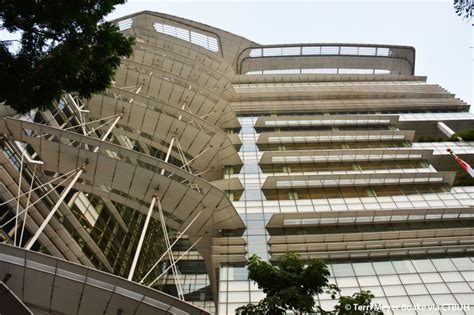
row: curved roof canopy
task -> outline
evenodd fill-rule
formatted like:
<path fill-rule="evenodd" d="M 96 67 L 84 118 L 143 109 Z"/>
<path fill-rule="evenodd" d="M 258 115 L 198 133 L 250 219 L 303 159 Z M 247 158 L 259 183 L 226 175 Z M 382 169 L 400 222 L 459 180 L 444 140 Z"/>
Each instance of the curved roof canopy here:
<path fill-rule="evenodd" d="M 198 213 L 199 217 L 186 234 L 193 236 L 206 236 L 219 235 L 220 229 L 235 229 L 245 227 L 233 206 L 226 196 L 225 193 L 206 181 L 162 160 L 109 143 L 86 136 L 52 127 L 10 118 L 0 119 L 0 132 L 13 139 L 29 144 L 43 162 L 45 171 L 62 174 L 81 167 L 87 162 L 86 170 L 75 187 L 81 190 L 105 197 L 145 213 L 154 194 L 158 194 L 161 200 L 167 224 L 174 229 L 179 230 L 185 227 Z M 97 148 L 98 152 L 92 152 Z"/>
<path fill-rule="evenodd" d="M 4 280 L 6 275 L 11 274 L 6 284 L 31 310 L 57 314 L 121 314 L 133 314 L 137 315 L 154 314 L 172 314 L 183 315 L 187 314 L 200 315 L 208 314 L 207 312 L 167 294 L 138 284 L 108 273 L 43 254 L 4 244 L 0 244 L 0 278 Z"/>
<path fill-rule="evenodd" d="M 112 133 L 121 134 L 127 137 L 166 152 L 173 136 L 177 139 L 181 148 L 188 158 L 192 167 L 200 172 L 204 172 L 203 177 L 209 180 L 215 180 L 222 177 L 222 165 L 241 165 L 242 163 L 233 144 L 224 132 L 210 123 L 186 111 L 141 95 L 115 88 L 101 95 L 95 96 L 88 102 L 90 113 L 90 118 L 96 120 L 121 113 L 123 115 L 117 126 L 126 126 L 126 128 L 116 128 Z M 177 152 L 175 157 L 179 158 Z"/>

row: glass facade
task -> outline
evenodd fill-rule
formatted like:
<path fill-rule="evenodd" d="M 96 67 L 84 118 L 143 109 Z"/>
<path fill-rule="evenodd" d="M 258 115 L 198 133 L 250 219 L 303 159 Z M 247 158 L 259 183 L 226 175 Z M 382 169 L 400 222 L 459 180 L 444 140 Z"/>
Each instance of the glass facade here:
<path fill-rule="evenodd" d="M 472 213 L 444 213 L 435 209 L 462 207 L 467 209 L 474 204 L 474 187 L 452 187 L 447 183 L 406 184 L 374 186 L 324 187 L 314 188 L 264 189 L 265 180 L 272 176 L 314 175 L 322 174 L 379 173 L 436 172 L 436 168 L 420 155 L 412 160 L 396 160 L 394 155 L 383 160 L 370 160 L 368 155 L 350 162 L 328 162 L 304 152 L 317 152 L 322 149 L 317 139 L 296 145 L 276 144 L 272 145 L 258 144 L 261 132 L 268 132 L 268 128 L 255 127 L 260 116 L 240 117 L 242 127 L 239 135 L 242 143 L 239 153 L 244 164 L 239 174 L 229 175 L 239 178 L 245 188 L 240 200 L 233 202 L 247 225 L 245 234 L 248 255 L 256 254 L 267 260 L 274 259 L 287 251 L 298 251 L 305 257 L 329 257 L 315 249 L 299 250 L 302 246 L 307 247 L 313 246 L 309 240 L 285 241 L 287 237 L 296 236 L 314 237 L 319 234 L 321 239 L 314 248 L 330 245 L 329 237 L 352 237 L 366 233 L 402 233 L 412 231 L 422 234 L 424 230 L 472 229 Z M 473 276 L 474 264 L 471 256 L 430 255 L 421 254 L 404 257 L 353 259 L 328 259 L 331 275 L 330 282 L 336 284 L 342 289 L 341 294 L 350 295 L 360 290 L 370 290 L 376 296 L 374 302 L 383 306 L 386 314 L 412 313 L 429 314 L 469 314 L 473 309 Z M 236 308 L 249 302 L 256 302 L 265 296 L 252 281 L 248 281 L 245 266 L 241 264 L 225 264 L 220 268 L 219 289 L 219 314 L 232 314 Z M 285 153 L 292 157 L 285 163 L 268 161 L 262 164 L 262 156 L 265 151 L 282 151 L 275 160 L 284 160 Z M 269 227 L 273 214 L 291 214 L 293 219 L 286 219 L 281 226 Z M 315 297 L 324 309 L 331 310 L 336 302 L 326 294 Z M 332 143 L 323 149 L 353 149 L 351 145 L 346 146 Z M 321 129 L 307 126 L 303 128 L 291 127 L 293 131 L 308 131 Z M 357 143 L 359 149 L 373 149 L 372 143 Z M 390 216 L 372 214 L 385 209 L 392 210 Z M 315 214 L 315 219 L 297 219 L 298 215 Z M 391 142 L 381 142 L 379 147 L 386 150 L 392 147 Z M 428 209 L 422 213 L 406 213 L 407 209 Z M 340 213 L 350 212 L 358 212 L 343 218 Z M 377 238 L 370 236 L 368 242 L 376 243 Z M 421 305 L 426 306 L 423 311 L 413 309 Z M 335 213 L 322 218 L 316 215 Z M 408 142 L 402 146 L 411 147 L 412 143 Z M 277 135 L 283 130 L 272 130 Z M 305 153 L 304 158 L 296 153 Z M 286 123 L 291 126 L 291 120 Z"/>

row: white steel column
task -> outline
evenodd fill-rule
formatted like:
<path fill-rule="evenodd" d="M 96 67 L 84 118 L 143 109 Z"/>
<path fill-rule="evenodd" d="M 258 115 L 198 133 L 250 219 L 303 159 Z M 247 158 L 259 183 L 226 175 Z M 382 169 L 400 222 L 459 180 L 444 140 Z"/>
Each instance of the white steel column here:
<path fill-rule="evenodd" d="M 158 200 L 157 207 L 158 207 L 161 224 L 163 230 L 164 238 L 166 246 L 169 250 L 168 253 L 172 269 L 173 274 L 175 279 L 175 284 L 177 289 L 178 297 L 182 300 L 184 300 L 184 295 L 181 286 L 180 279 L 179 279 L 175 261 L 171 247 L 165 222 L 160 200 L 158 197 L 157 202 Z"/>
<path fill-rule="evenodd" d="M 203 237 L 199 237 L 181 256 L 176 259 L 175 263 L 179 261 L 199 242 L 202 238 Z M 148 287 L 150 287 L 154 285 L 170 268 L 174 265 L 170 265 L 172 266 L 167 267 L 162 273 L 149 284 Z"/>
<path fill-rule="evenodd" d="M 120 113 L 115 119 L 109 128 L 106 132 L 101 138 L 100 140 L 103 141 L 105 141 L 111 132 L 115 127 L 119 120 L 122 118 L 123 114 L 124 113 Z M 96 147 L 94 150 L 95 154 L 97 151 L 98 153 L 99 147 Z"/>
<path fill-rule="evenodd" d="M 24 230 L 25 229 L 28 212 L 28 208 L 30 203 L 31 198 L 31 194 L 35 180 L 36 170 L 37 165 L 35 164 L 33 173 L 31 181 L 27 199 L 27 203 L 25 209 L 24 208 L 25 213 L 23 217 L 21 233 L 18 245 L 19 245 L 20 248 L 22 243 L 23 238 Z"/>
<path fill-rule="evenodd" d="M 174 144 L 175 140 L 175 136 L 173 136 L 170 142 L 170 144 L 166 155 L 165 158 L 164 162 L 168 163 L 172 148 Z M 161 172 L 161 175 L 164 175 L 165 171 L 164 168 Z M 179 115 L 178 118 L 178 120 L 180 120 L 182 119 L 182 115 Z M 182 105 L 182 110 L 184 110 L 185 106 L 185 104 Z"/>
<path fill-rule="evenodd" d="M 147 215 L 141 234 L 137 247 L 131 267 L 130 271 L 129 272 L 128 280 L 131 281 L 133 277 L 138 259 L 140 255 L 141 249 L 148 227 L 157 197 L 158 196 L 154 195 L 151 202 Z"/>
<path fill-rule="evenodd" d="M 53 208 L 45 219 L 41 226 L 38 229 L 27 245 L 24 247 L 28 250 L 30 250 L 33 245 L 37 240 L 39 236 L 48 224 L 51 219 L 54 215 L 57 210 L 66 197 L 69 192 L 77 181 L 84 171 L 86 165 L 83 165 L 76 174 L 72 181 L 62 193 L 59 199 L 56 203 Z"/>
<path fill-rule="evenodd" d="M 437 128 L 446 136 L 451 139 L 451 138 L 455 133 L 452 129 L 443 122 L 442 121 L 438 121 L 437 124 Z M 458 137 L 458 140 L 462 140 L 462 139 Z"/>
<path fill-rule="evenodd" d="M 66 176 L 68 177 L 58 184 L 51 190 L 45 194 L 44 194 L 38 199 L 34 202 L 32 203 L 26 208 L 19 212 L 18 216 L 19 215 L 23 214 L 23 213 L 40 201 L 48 195 L 50 191 L 54 190 L 58 187 L 62 185 L 64 183 L 70 178 L 73 176 L 70 174 L 68 174 L 72 172 L 67 172 L 69 173 L 65 173 L 69 176 Z M 16 216 L 14 216 L 3 224 L 1 226 L 0 224 L 0 228 L 3 228 L 11 222 L 15 220 Z M 17 199 L 15 198 L 8 201 L 3 204 L 9 203 L 8 202 Z M 53 180 L 48 182 L 45 185 L 49 184 L 53 182 Z M 4 205 L 2 204 L 0 204 L 0 205 Z M 76 171 L 75 169 L 74 172 Z M 62 177 L 65 175 L 61 176 Z"/>
<path fill-rule="evenodd" d="M 150 269 L 145 276 L 141 279 L 139 283 L 142 284 L 144 281 L 149 275 L 158 265 L 164 257 L 164 256 L 168 254 L 168 253 L 171 249 L 181 238 L 191 226 L 200 215 L 202 212 L 201 210 L 194 218 L 180 234 L 171 245 L 161 256 L 157 261 Z"/>
<path fill-rule="evenodd" d="M 18 190 L 18 195 L 17 193 L 18 198 L 17 201 L 16 212 L 14 234 L 14 244 L 12 245 L 16 246 L 16 242 L 18 229 L 18 216 L 19 218 L 18 212 L 19 214 L 20 198 L 21 190 L 23 169 L 24 159 L 24 154 L 22 150 L 21 153 L 21 161 L 19 177 Z"/>

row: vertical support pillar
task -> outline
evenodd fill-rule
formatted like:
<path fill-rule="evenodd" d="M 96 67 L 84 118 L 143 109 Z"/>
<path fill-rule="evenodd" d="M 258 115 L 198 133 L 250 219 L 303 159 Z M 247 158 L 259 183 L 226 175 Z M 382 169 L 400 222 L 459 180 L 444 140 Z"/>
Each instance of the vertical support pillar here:
<path fill-rule="evenodd" d="M 151 201 L 151 202 L 147 215 L 141 234 L 137 247 L 132 264 L 130 271 L 129 270 L 128 280 L 131 281 L 133 277 L 141 250 L 143 243 L 148 227 L 157 197 L 158 196 L 154 195 Z"/>

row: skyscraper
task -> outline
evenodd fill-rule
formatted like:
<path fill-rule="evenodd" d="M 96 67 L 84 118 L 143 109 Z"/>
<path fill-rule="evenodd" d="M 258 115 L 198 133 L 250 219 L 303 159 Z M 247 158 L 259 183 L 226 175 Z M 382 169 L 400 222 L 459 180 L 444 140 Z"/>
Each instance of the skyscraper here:
<path fill-rule="evenodd" d="M 415 75 L 415 51 L 413 47 L 357 44 L 299 44 L 265 46 L 207 25 L 164 14 L 145 11 L 115 20 L 121 31 L 137 38 L 133 56 L 123 60 L 110 89 L 86 101 L 67 95 L 47 110 L 20 117 L 4 106 L 0 129 L 3 136 L 1 211 L 0 220 L 3 242 L 19 247 L 0 246 L 0 276 L 26 306 L 38 312 L 88 313 L 151 312 L 146 307 L 177 312 L 201 312 L 178 300 L 183 299 L 212 313 L 232 314 L 237 306 L 260 300 L 264 294 L 246 277 L 245 256 L 256 254 L 271 262 L 288 251 L 299 253 L 303 259 L 323 258 L 328 261 L 333 281 L 346 296 L 365 288 L 374 292 L 376 302 L 386 306 L 406 306 L 457 305 L 457 310 L 430 310 L 435 313 L 466 314 L 473 308 L 473 237 L 474 183 L 460 169 L 447 151 L 448 147 L 468 162 L 474 153 L 473 144 L 454 133 L 474 128 L 468 105 L 438 85 L 426 83 L 426 77 Z M 107 272 L 101 273 L 27 251 L 24 247 Z M 21 275 L 40 278 L 49 272 L 56 278 L 27 287 Z M 74 289 L 73 278 L 85 288 L 93 287 L 110 302 L 96 303 L 91 290 Z M 330 310 L 335 302 L 327 295 L 315 297 L 323 308 Z M 138 282 L 176 296 L 176 300 L 133 283 Z M 75 291 L 66 304 L 61 289 Z M 95 273 L 96 280 L 88 283 L 87 272 Z M 19 257 L 26 257 L 21 269 L 16 268 Z M 110 292 L 125 292 L 117 301 Z M 116 280 L 110 273 L 129 279 Z"/>

